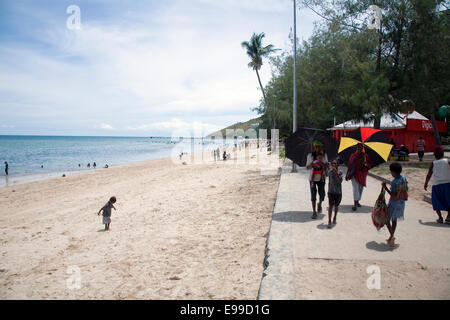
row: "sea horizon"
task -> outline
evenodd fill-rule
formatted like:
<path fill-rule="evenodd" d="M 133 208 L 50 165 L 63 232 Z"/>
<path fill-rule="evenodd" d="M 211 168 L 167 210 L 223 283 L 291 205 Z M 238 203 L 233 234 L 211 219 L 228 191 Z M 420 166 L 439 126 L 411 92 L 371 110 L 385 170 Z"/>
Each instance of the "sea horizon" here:
<path fill-rule="evenodd" d="M 63 135 L 35 134 L 0 134 L 0 137 L 5 136 L 31 137 L 73 137 L 104 138 L 178 138 L 191 139 L 189 138 L 198 139 L 207 139 L 207 137 L 206 136 L 200 137 L 187 137 L 179 136 L 181 137 L 161 136 L 152 136 L 148 135 L 144 136 L 123 136 L 119 135 L 115 136 L 93 135 Z"/>

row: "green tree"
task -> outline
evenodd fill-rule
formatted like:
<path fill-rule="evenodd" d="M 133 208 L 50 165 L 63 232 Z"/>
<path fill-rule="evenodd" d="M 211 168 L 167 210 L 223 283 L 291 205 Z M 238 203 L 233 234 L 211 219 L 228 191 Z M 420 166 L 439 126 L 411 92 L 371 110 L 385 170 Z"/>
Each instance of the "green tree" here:
<path fill-rule="evenodd" d="M 408 30 L 409 46 L 408 58 L 409 66 L 406 71 L 407 92 L 417 108 L 429 114 L 433 125 L 435 140 L 435 144 L 441 144 L 435 120 L 435 114 L 441 105 L 447 104 L 450 100 L 450 76 L 448 71 L 450 68 L 450 10 L 441 10 L 443 1 L 427 0 L 411 0 L 410 4 L 413 9 L 413 13 L 411 25 Z"/>
<path fill-rule="evenodd" d="M 381 115 L 386 112 L 396 113 L 402 110 L 402 100 L 412 100 L 418 111 L 430 117 L 434 123 L 434 113 L 439 106 L 450 103 L 450 72 L 450 45 L 449 36 L 450 32 L 449 11 L 442 0 L 304 0 L 303 3 L 324 18 L 317 26 L 311 38 L 300 46 L 297 55 L 297 69 L 299 125 L 321 128 L 331 127 L 335 115 L 337 121 L 345 121 L 350 119 L 375 120 L 375 127 L 379 127 Z M 272 78 L 265 87 L 264 102 L 256 109 L 261 115 L 262 122 L 271 124 L 271 118 L 277 121 L 282 132 L 292 132 L 292 77 L 293 61 L 291 52 L 284 52 L 277 57 L 271 58 L 272 70 Z M 367 28 L 368 7 L 374 4 L 382 9 L 381 27 L 375 30 Z M 276 109 L 266 108 L 265 105 L 277 105 Z"/>
<path fill-rule="evenodd" d="M 262 41 L 265 36 L 265 33 L 260 33 L 258 34 L 254 33 L 251 37 L 250 41 L 245 41 L 240 44 L 245 49 L 247 54 L 251 60 L 247 66 L 251 68 L 256 72 L 258 80 L 263 96 L 264 100 L 263 102 L 267 110 L 268 106 L 266 99 L 265 91 L 260 78 L 259 71 L 263 64 L 263 58 L 268 56 L 273 53 L 280 49 L 275 49 L 272 44 L 265 46 L 262 45 Z"/>
<path fill-rule="evenodd" d="M 258 72 L 261 68 L 263 64 L 262 57 L 268 57 L 272 53 L 280 49 L 275 49 L 272 44 L 265 46 L 262 45 L 262 40 L 265 36 L 264 32 L 259 34 L 254 33 L 249 41 L 245 41 L 240 44 L 246 51 L 251 60 L 247 66 L 251 68 L 256 71 L 257 76 L 259 84 L 263 94 L 265 100 L 265 93 L 260 79 L 259 72 Z"/>

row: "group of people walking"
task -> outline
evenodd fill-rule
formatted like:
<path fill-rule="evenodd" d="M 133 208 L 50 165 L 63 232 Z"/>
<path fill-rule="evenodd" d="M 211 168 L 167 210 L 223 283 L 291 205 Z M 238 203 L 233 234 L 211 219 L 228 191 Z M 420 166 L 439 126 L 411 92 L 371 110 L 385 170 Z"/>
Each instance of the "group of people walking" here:
<path fill-rule="evenodd" d="M 320 142 L 316 141 L 313 143 L 314 151 L 308 156 L 306 169 L 311 170 L 310 177 L 310 181 L 311 199 L 313 211 L 312 219 L 317 219 L 317 213 L 322 213 L 322 204 L 325 199 L 325 190 L 326 178 L 329 177 L 328 190 L 329 207 L 328 214 L 329 220 L 328 227 L 331 228 L 336 223 L 338 208 L 342 199 L 342 183 L 344 179 L 343 173 L 339 168 L 339 163 L 338 159 L 331 160 L 331 167 L 328 161 L 327 156 Z M 363 189 L 366 185 L 366 179 L 368 171 L 371 167 L 371 163 L 369 158 L 363 150 L 363 145 L 359 144 L 356 148 L 356 152 L 351 156 L 348 164 L 348 168 L 345 180 L 352 180 L 354 204 L 351 210 L 356 211 L 358 207 L 361 207 L 360 201 L 363 193 Z M 317 203 L 317 193 L 319 196 L 319 200 Z M 331 217 L 334 210 L 334 218 Z"/>
<path fill-rule="evenodd" d="M 352 182 L 353 202 L 352 210 L 357 211 L 361 206 L 360 202 L 366 183 L 368 172 L 372 165 L 370 158 L 364 150 L 364 145 L 361 143 L 356 146 L 356 151 L 351 155 L 347 164 L 347 172 L 345 177 L 339 167 L 339 159 L 333 159 L 330 164 L 320 142 L 315 141 L 313 145 L 314 151 L 308 155 L 306 169 L 311 170 L 309 180 L 313 213 L 311 219 L 317 219 L 317 214 L 322 212 L 322 204 L 325 199 L 325 188 L 326 180 L 328 176 L 328 197 L 329 201 L 328 214 L 328 229 L 337 224 L 337 214 L 342 198 L 342 183 L 344 179 Z M 427 191 L 429 181 L 433 175 L 432 200 L 433 209 L 438 213 L 438 223 L 444 223 L 441 211 L 447 211 L 446 223 L 450 223 L 450 160 L 444 157 L 443 147 L 439 146 L 435 148 L 434 155 L 436 160 L 431 163 L 424 186 Z M 391 195 L 387 207 L 388 215 L 387 228 L 389 232 L 389 237 L 386 241 L 390 247 L 395 247 L 395 233 L 397 226 L 397 220 L 404 220 L 405 205 L 408 198 L 408 181 L 402 173 L 402 164 L 395 162 L 390 164 L 389 169 L 393 179 L 390 184 L 390 188 L 383 182 L 380 189 Z M 317 202 L 317 193 L 319 197 Z"/>

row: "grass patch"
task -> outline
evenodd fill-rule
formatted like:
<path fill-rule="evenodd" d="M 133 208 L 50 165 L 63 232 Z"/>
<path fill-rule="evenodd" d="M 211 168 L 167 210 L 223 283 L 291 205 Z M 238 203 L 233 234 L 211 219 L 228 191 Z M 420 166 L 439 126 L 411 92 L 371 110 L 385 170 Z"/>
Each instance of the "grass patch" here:
<path fill-rule="evenodd" d="M 413 168 L 428 169 L 430 165 L 430 163 L 428 162 L 412 162 L 405 165 L 401 165 L 404 167 L 402 168 L 407 168 L 411 167 Z"/>
<path fill-rule="evenodd" d="M 411 173 L 423 172 L 425 174 L 427 173 L 430 165 L 430 163 L 422 162 L 418 162 L 414 163 L 408 163 L 407 165 L 403 165 L 401 162 L 403 168 L 402 173 L 402 174 L 407 175 Z M 390 165 L 384 164 L 370 170 L 370 172 L 377 175 L 390 177 L 391 176 L 389 168 L 389 166 Z"/>

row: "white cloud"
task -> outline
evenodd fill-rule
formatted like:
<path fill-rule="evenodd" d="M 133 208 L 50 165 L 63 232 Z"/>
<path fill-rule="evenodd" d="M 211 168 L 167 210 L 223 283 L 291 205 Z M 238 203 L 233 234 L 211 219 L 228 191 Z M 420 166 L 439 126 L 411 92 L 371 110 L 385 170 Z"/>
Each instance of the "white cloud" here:
<path fill-rule="evenodd" d="M 102 124 L 95 125 L 94 128 L 99 129 L 109 130 L 113 130 L 114 129 L 111 125 L 104 123 L 100 123 Z"/>
<path fill-rule="evenodd" d="M 272 43 L 279 48 L 286 48 L 290 24 L 291 1 L 267 0 L 195 0 L 191 2 L 177 1 L 158 2 L 158 9 L 127 10 L 117 19 L 89 20 L 88 10 L 82 6 L 82 30 L 69 30 L 62 26 L 47 25 L 43 31 L 34 33 L 37 41 L 50 50 L 39 50 L 28 44 L 2 43 L 0 50 L 0 116 L 5 121 L 16 123 L 32 117 L 53 127 L 69 118 L 74 127 L 88 126 L 101 130 L 117 130 L 118 134 L 133 131 L 159 132 L 163 129 L 185 128 L 194 123 L 208 123 L 208 129 L 224 126 L 258 116 L 249 109 L 258 105 L 261 96 L 255 72 L 247 67 L 248 58 L 239 43 L 249 39 L 253 32 L 266 32 L 266 44 Z M 270 80 L 270 69 L 267 59 L 261 71 L 263 85 Z"/>
<path fill-rule="evenodd" d="M 161 133 L 166 136 L 203 136 L 209 134 L 213 132 L 221 129 L 221 127 L 213 124 L 205 123 L 198 121 L 187 122 L 177 118 L 174 118 L 169 121 L 157 122 L 148 124 L 144 124 L 136 126 L 129 126 L 125 129 L 132 131 L 153 132 L 157 132 Z"/>

